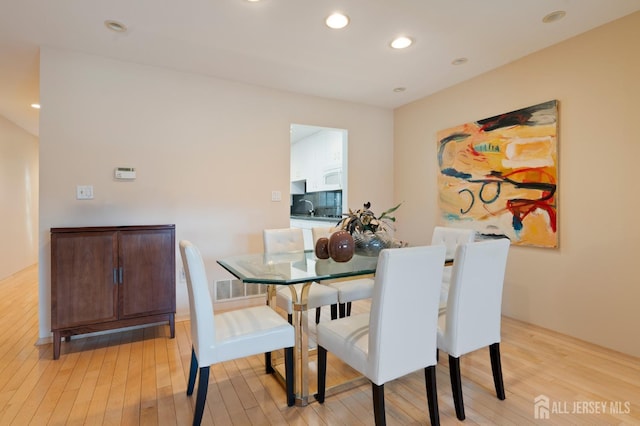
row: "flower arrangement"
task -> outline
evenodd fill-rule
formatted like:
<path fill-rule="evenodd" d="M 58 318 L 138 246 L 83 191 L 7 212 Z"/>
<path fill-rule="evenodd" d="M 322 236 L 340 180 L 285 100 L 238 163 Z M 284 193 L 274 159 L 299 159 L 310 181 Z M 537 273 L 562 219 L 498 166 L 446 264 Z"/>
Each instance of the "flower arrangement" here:
<path fill-rule="evenodd" d="M 390 222 L 395 222 L 395 217 L 391 215 L 394 212 L 399 208 L 401 203 L 394 207 L 383 212 L 380 217 L 376 217 L 372 210 L 370 210 L 371 204 L 372 203 L 368 202 L 363 205 L 364 209 L 359 209 L 354 212 L 349 208 L 349 212 L 343 220 L 339 224 L 342 229 L 348 231 L 351 235 L 355 232 L 364 232 L 369 231 L 374 233 L 380 231 L 387 231 Z"/>
<path fill-rule="evenodd" d="M 400 207 L 401 203 L 383 212 L 378 218 L 371 209 L 371 202 L 363 204 L 363 208 L 355 211 L 350 210 L 338 225 L 341 229 L 350 233 L 354 239 L 356 252 L 360 254 L 372 256 L 377 255 L 379 251 L 385 248 L 398 247 L 403 247 L 407 244 L 393 239 L 389 232 L 389 228 L 393 229 L 392 223 L 396 221 L 395 216 L 391 215 Z"/>

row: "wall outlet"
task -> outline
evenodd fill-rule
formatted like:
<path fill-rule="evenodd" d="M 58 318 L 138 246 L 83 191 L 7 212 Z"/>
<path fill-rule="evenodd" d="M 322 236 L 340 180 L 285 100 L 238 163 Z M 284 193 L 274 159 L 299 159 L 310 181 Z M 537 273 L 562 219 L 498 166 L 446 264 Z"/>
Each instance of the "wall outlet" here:
<path fill-rule="evenodd" d="M 277 191 L 273 190 L 271 196 L 271 201 L 276 202 L 280 202 L 282 198 L 281 197 L 281 191 Z"/>
<path fill-rule="evenodd" d="M 93 190 L 93 186 L 91 185 L 78 185 L 76 188 L 76 199 L 79 200 L 89 200 L 94 198 Z"/>

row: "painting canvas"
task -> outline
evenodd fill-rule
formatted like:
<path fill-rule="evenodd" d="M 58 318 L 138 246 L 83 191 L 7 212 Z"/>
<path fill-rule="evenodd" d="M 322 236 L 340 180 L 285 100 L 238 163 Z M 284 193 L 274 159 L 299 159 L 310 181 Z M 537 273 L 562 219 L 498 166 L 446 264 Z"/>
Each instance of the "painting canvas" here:
<path fill-rule="evenodd" d="M 557 101 L 553 100 L 511 112 L 465 124 L 437 132 L 439 173 L 438 178 L 439 203 L 443 220 L 447 226 L 470 228 L 476 230 L 481 237 L 507 237 L 515 245 L 531 245 L 543 247 L 558 247 L 557 218 Z"/>

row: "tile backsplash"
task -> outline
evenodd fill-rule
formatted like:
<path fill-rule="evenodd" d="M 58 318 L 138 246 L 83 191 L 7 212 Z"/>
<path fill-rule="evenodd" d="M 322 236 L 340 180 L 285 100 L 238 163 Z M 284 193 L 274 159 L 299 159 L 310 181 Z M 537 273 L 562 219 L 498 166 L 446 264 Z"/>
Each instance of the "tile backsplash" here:
<path fill-rule="evenodd" d="M 290 215 L 307 215 L 313 204 L 314 215 L 317 217 L 341 217 L 342 213 L 342 190 L 337 190 L 333 191 L 324 191 L 301 194 L 295 194 L 291 195 Z"/>

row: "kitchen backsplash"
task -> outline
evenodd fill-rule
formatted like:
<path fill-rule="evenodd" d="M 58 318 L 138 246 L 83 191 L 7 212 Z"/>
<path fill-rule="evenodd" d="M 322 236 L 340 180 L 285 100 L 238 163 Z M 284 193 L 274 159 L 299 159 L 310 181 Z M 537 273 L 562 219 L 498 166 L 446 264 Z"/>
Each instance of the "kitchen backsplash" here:
<path fill-rule="evenodd" d="M 308 215 L 310 210 L 314 209 L 314 216 L 319 217 L 342 217 L 342 190 L 336 190 L 334 191 L 324 191 L 301 194 L 295 194 L 291 195 L 292 203 L 291 201 L 290 212 L 291 216 L 300 215 Z"/>

